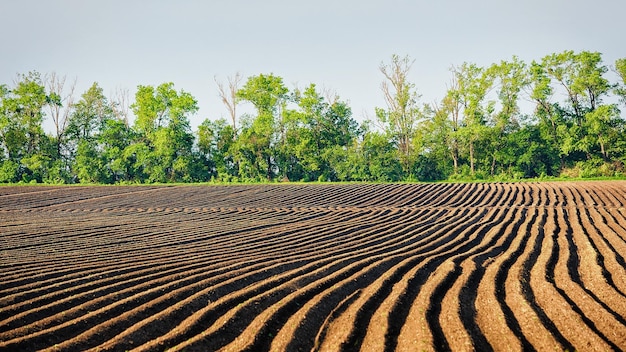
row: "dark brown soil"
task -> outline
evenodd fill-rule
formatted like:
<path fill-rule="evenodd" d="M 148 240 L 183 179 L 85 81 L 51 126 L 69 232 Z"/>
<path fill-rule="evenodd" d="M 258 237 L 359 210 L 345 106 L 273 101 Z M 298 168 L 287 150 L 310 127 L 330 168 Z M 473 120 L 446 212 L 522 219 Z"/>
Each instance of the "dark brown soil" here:
<path fill-rule="evenodd" d="M 215 351 L 275 351 L 556 350 L 626 350 L 626 181 L 555 183 L 386 185 L 293 185 L 129 187 L 0 187 L 0 351 L 56 350 Z"/>

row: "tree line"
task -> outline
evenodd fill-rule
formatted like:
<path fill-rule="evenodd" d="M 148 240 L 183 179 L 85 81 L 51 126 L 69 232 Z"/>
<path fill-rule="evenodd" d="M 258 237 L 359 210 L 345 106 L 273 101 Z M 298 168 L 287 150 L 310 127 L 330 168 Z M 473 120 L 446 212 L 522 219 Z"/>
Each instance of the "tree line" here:
<path fill-rule="evenodd" d="M 190 93 L 176 89 L 173 83 L 138 86 L 132 102 L 125 91 L 108 98 L 96 82 L 77 99 L 74 95 L 74 84 L 55 74 L 43 75 L 37 72 L 21 73 L 12 85 L 0 84 L 0 183 L 122 183 L 306 181 L 423 181 L 471 179 L 516 179 L 549 176 L 591 177 L 623 175 L 626 161 L 626 125 L 620 110 L 626 103 L 626 58 L 605 65 L 599 52 L 564 51 L 527 63 L 516 57 L 484 67 L 469 62 L 452 68 L 446 95 L 434 103 L 422 103 L 415 84 L 408 79 L 413 60 L 395 55 L 379 66 L 382 76 L 380 89 L 386 106 L 375 108 L 375 117 L 359 123 L 353 118 L 350 106 L 336 94 L 319 90 L 314 83 L 302 89 L 286 87 L 281 77 L 273 74 L 259 74 L 243 80 L 238 73 L 225 82 L 216 81 L 219 94 L 230 119 L 206 119 L 193 132 L 188 118 L 198 111 L 197 100 Z M 246 103 L 253 107 L 250 113 L 239 114 L 237 108 Z M 43 131 L 44 118 L 53 124 L 52 131 Z"/>

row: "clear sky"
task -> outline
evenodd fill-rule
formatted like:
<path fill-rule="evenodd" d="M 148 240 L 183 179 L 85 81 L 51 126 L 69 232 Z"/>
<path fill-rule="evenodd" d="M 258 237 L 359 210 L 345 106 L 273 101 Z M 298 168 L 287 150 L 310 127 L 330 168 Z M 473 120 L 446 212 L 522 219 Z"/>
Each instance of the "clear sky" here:
<path fill-rule="evenodd" d="M 479 0 L 471 1 L 449 0 L 320 0 L 314 1 L 282 0 L 180 0 L 176 1 L 142 0 L 0 0 L 0 83 L 12 84 L 17 74 L 35 70 L 44 74 L 52 72 L 77 79 L 76 94 L 77 98 L 95 81 L 111 96 L 116 88 L 129 90 L 132 99 L 138 84 L 154 85 L 173 81 L 177 90 L 183 89 L 198 99 L 200 110 L 191 120 L 193 128 L 206 118 L 228 117 L 227 111 L 218 99 L 214 76 L 222 80 L 239 71 L 245 78 L 262 73 L 280 75 L 289 89 L 315 83 L 318 87 L 333 90 L 343 99 L 349 101 L 356 119 L 373 116 L 374 106 L 384 107 L 380 86 L 383 77 L 378 68 L 381 62 L 388 62 L 392 54 L 407 55 L 416 60 L 409 75 L 425 103 L 441 99 L 451 76 L 448 68 L 466 61 L 485 66 L 517 55 L 526 62 L 563 50 L 585 50 L 602 52 L 605 64 L 613 64 L 615 59 L 626 56 L 626 0 Z"/>

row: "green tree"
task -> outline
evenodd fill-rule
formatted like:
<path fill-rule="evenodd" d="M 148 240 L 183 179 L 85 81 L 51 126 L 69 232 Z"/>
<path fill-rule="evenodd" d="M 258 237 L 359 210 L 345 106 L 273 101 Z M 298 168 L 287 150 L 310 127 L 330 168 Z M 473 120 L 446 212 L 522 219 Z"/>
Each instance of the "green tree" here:
<path fill-rule="evenodd" d="M 106 121 L 114 118 L 113 110 L 107 98 L 104 94 L 103 90 L 95 81 L 90 88 L 82 95 L 80 100 L 74 106 L 74 110 L 69 118 L 67 130 L 67 135 L 75 144 L 83 140 L 92 140 L 99 131 Z"/>
<path fill-rule="evenodd" d="M 174 83 L 162 83 L 159 87 L 145 86 L 138 86 L 134 104 L 130 105 L 136 117 L 134 128 L 142 142 L 150 151 L 149 155 L 138 158 L 135 162 L 145 162 L 141 169 L 148 174 L 148 182 L 178 182 L 190 179 L 189 171 L 193 162 L 193 147 L 194 137 L 190 128 L 188 116 L 198 110 L 197 101 L 191 94 L 181 90 L 179 92 L 174 89 Z"/>
<path fill-rule="evenodd" d="M 279 170 L 275 158 L 277 144 L 285 142 L 283 113 L 288 95 L 288 89 L 283 85 L 282 78 L 277 76 L 260 74 L 249 78 L 244 86 L 236 92 L 238 98 L 253 104 L 258 115 L 243 122 L 242 130 L 237 143 L 237 155 L 243 177 L 258 180 L 264 178 L 270 180 L 274 178 Z"/>
<path fill-rule="evenodd" d="M 104 162 L 103 157 L 98 150 L 96 141 L 91 139 L 81 139 L 78 143 L 76 153 L 75 155 L 74 168 L 76 175 L 81 183 L 106 183 L 106 176 L 104 168 Z"/>
<path fill-rule="evenodd" d="M 491 176 L 495 176 L 497 164 L 511 164 L 512 151 L 507 147 L 507 135 L 520 128 L 519 121 L 521 116 L 518 103 L 520 93 L 524 87 L 528 84 L 526 65 L 516 57 L 513 57 L 511 61 L 503 61 L 498 64 L 494 64 L 488 69 L 495 79 L 494 84 L 497 91 L 499 111 L 497 108 L 490 116 L 489 124 L 491 128 L 489 148 L 489 154 L 491 154 L 491 163 L 490 172 Z"/>
<path fill-rule="evenodd" d="M 607 130 L 617 123 L 615 111 L 615 107 L 605 105 L 604 101 L 611 89 L 610 83 L 604 76 L 608 69 L 602 62 L 601 53 L 584 51 L 577 53 L 570 51 L 565 51 L 561 53 L 548 55 L 542 61 L 542 67 L 547 76 L 564 92 L 567 98 L 565 102 L 554 106 L 556 111 L 564 122 L 556 129 L 562 136 L 561 153 L 565 155 L 570 162 L 580 160 L 579 154 L 588 161 L 597 153 L 607 160 L 606 144 L 611 142 L 607 139 Z"/>
<path fill-rule="evenodd" d="M 74 173 L 80 182 L 95 183 L 106 183 L 111 182 L 111 174 L 106 172 L 105 167 L 108 163 L 106 162 L 105 157 L 102 153 L 103 149 L 100 143 L 99 137 L 108 122 L 114 119 L 114 115 L 112 107 L 102 89 L 95 81 L 90 88 L 82 94 L 81 98 L 74 106 L 73 112 L 70 114 L 66 133 L 69 144 L 68 148 L 74 161 L 72 167 Z"/>
<path fill-rule="evenodd" d="M 325 98 L 318 92 L 315 85 L 311 84 L 303 91 L 295 91 L 294 100 L 297 104 L 298 109 L 285 110 L 284 123 L 285 142 L 281 144 L 279 156 L 288 178 L 307 181 L 318 180 L 332 180 L 334 176 L 327 158 L 327 151 L 336 146 L 343 148 L 349 146 L 357 136 L 358 125 L 351 115 L 351 110 L 347 104 L 339 99 L 336 95 Z"/>
<path fill-rule="evenodd" d="M 205 165 L 209 179 L 214 178 L 223 181 L 230 181 L 238 175 L 238 168 L 234 160 L 233 151 L 236 139 L 235 132 L 232 125 L 228 124 L 226 120 L 220 119 L 213 121 L 206 119 L 198 126 L 197 139 L 197 144 L 202 163 Z"/>
<path fill-rule="evenodd" d="M 7 172 L 15 176 L 12 181 L 18 180 L 42 182 L 47 176 L 48 170 L 53 162 L 54 149 L 49 147 L 53 144 L 43 130 L 42 125 L 44 114 L 43 108 L 47 105 L 53 103 L 55 99 L 47 94 L 39 72 L 30 72 L 25 75 L 19 75 L 18 80 L 14 88 L 10 89 L 6 85 L 0 86 L 0 138 L 4 156 L 5 170 L 15 170 L 15 165 L 19 165 L 16 173 Z"/>
<path fill-rule="evenodd" d="M 539 130 L 543 140 L 545 140 L 551 151 L 551 153 L 557 155 L 559 161 L 558 168 L 559 171 L 563 169 L 565 165 L 565 158 L 566 154 L 561 147 L 566 139 L 566 132 L 568 129 L 568 123 L 562 109 L 558 103 L 554 101 L 555 90 L 552 85 L 552 81 L 545 68 L 546 62 L 546 58 L 544 58 L 541 63 L 534 61 L 531 64 L 529 69 L 530 97 L 535 103 L 535 111 L 534 115 L 538 122 Z"/>
<path fill-rule="evenodd" d="M 105 177 L 107 182 L 114 183 L 124 181 L 130 181 L 132 177 L 130 167 L 124 157 L 124 150 L 131 145 L 135 137 L 133 131 L 126 125 L 125 121 L 117 118 L 107 119 L 101 127 L 100 132 L 97 136 L 97 140 L 101 153 L 103 167 L 106 171 Z"/>
<path fill-rule="evenodd" d="M 448 159 L 448 153 L 452 163 L 452 174 L 457 175 L 459 171 L 459 165 L 461 145 L 461 139 L 460 130 L 463 121 L 462 117 L 463 103 L 458 78 L 454 74 L 446 94 L 439 104 L 434 104 L 430 116 L 422 126 L 422 135 L 425 136 L 425 146 L 436 159 L 442 169 L 447 169 Z"/>
<path fill-rule="evenodd" d="M 366 175 L 363 175 L 364 179 L 360 179 L 364 181 L 393 182 L 402 180 L 404 176 L 402 164 L 397 155 L 397 150 L 394 144 L 386 134 L 375 131 L 367 131 L 364 135 L 360 148 L 366 171 Z"/>
<path fill-rule="evenodd" d="M 473 177 L 476 172 L 476 162 L 479 158 L 478 153 L 477 144 L 484 141 L 489 132 L 487 125 L 487 118 L 493 113 L 495 104 L 494 102 L 485 102 L 488 91 L 492 88 L 494 77 L 492 72 L 474 64 L 465 63 L 458 67 L 453 67 L 454 80 L 459 83 L 450 89 L 448 93 L 451 96 L 460 104 L 463 118 L 461 125 L 458 131 L 459 140 L 462 140 L 467 149 L 470 165 L 470 172 Z"/>
<path fill-rule="evenodd" d="M 46 86 L 48 90 L 50 99 L 49 108 L 49 117 L 52 121 L 53 125 L 53 132 L 52 136 L 55 146 L 56 154 L 54 158 L 58 166 L 57 170 L 61 178 L 69 179 L 70 159 L 70 151 L 68 150 L 67 129 L 70 118 L 74 108 L 74 94 L 76 79 L 66 90 L 66 76 L 60 77 L 54 72 L 46 76 Z"/>
<path fill-rule="evenodd" d="M 458 173 L 458 141 L 454 133 L 458 130 L 458 125 L 454 125 L 454 106 L 450 97 L 446 95 L 440 104 L 434 104 L 433 109 L 425 115 L 429 117 L 419 126 L 419 132 L 422 136 L 425 151 L 422 156 L 427 157 L 429 162 L 436 164 L 436 169 L 440 172 L 439 176 L 443 178 L 447 175 Z M 425 180 L 417 175 L 418 180 Z"/>

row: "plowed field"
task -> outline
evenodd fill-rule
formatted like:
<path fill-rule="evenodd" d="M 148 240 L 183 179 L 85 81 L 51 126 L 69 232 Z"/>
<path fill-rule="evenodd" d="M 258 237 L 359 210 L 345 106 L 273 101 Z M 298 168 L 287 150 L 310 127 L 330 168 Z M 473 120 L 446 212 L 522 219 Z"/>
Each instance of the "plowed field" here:
<path fill-rule="evenodd" d="M 460 350 L 501 351 L 542 350 L 626 350 L 626 181 L 561 183 L 389 185 L 281 185 L 141 187 L 0 187 L 0 350 L 17 351 L 46 350 L 223 351 Z"/>

